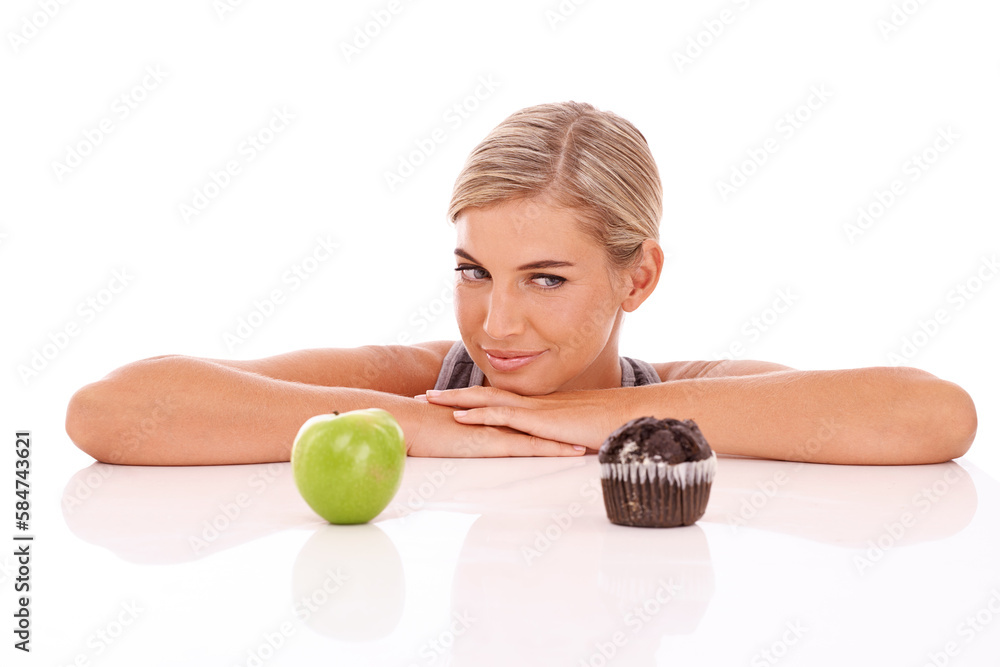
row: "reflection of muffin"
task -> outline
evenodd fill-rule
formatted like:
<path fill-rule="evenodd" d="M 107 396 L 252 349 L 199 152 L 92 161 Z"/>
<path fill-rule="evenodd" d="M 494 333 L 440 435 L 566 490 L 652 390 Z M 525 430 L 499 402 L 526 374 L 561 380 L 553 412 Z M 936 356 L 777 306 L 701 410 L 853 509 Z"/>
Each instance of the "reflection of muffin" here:
<path fill-rule="evenodd" d="M 633 419 L 612 432 L 600 447 L 598 458 L 601 468 L 602 487 L 607 515 L 613 523 L 631 526 L 668 527 L 692 524 L 704 514 L 716 468 L 716 457 L 693 420 L 660 419 L 650 416 Z"/>
<path fill-rule="evenodd" d="M 638 608 L 653 617 L 652 624 L 628 644 L 650 643 L 648 652 L 652 657 L 664 636 L 694 633 L 706 612 L 715 591 L 715 577 L 708 540 L 702 528 L 696 524 L 671 531 L 643 530 L 628 531 L 606 522 L 601 534 L 600 564 L 597 577 L 597 585 L 609 616 L 615 619 L 635 618 Z M 620 664 L 655 664 L 655 660 L 630 660 L 621 662 L 625 655 L 616 657 Z"/>

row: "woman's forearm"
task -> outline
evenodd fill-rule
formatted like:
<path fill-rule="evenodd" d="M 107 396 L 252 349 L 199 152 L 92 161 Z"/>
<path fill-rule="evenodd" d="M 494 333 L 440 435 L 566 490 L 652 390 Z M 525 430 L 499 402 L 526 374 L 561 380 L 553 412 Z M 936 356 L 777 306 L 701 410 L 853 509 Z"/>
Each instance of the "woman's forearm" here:
<path fill-rule="evenodd" d="M 879 367 L 843 370 L 817 371 L 788 370 L 749 376 L 688 379 L 624 389 L 628 394 L 618 405 L 626 405 L 626 420 L 645 415 L 695 420 L 713 448 L 719 453 L 785 460 L 845 464 L 908 464 L 941 462 L 964 455 L 973 441 L 977 424 L 975 408 L 970 396 L 961 388 L 918 369 Z"/>
<path fill-rule="evenodd" d="M 328 387 L 283 381 L 189 357 L 167 356 L 131 363 L 99 381 L 81 388 L 72 398 L 67 409 L 66 431 L 79 448 L 103 462 L 142 465 L 197 465 L 289 461 L 294 438 L 305 419 L 318 414 L 382 406 L 398 419 L 408 439 L 419 430 L 418 410 L 422 407 L 412 399 L 378 391 L 341 387 Z"/>

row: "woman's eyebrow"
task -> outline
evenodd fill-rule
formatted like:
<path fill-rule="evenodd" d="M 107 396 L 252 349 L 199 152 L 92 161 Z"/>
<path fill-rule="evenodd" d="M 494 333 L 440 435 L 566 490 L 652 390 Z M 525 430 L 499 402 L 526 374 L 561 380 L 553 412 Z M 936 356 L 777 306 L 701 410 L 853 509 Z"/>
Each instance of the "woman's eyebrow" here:
<path fill-rule="evenodd" d="M 519 266 L 516 271 L 521 271 L 550 268 L 565 267 L 572 267 L 576 265 L 568 261 L 556 260 L 541 260 Z M 467 252 L 460 248 L 456 248 L 454 254 L 477 264 L 482 264 Z"/>

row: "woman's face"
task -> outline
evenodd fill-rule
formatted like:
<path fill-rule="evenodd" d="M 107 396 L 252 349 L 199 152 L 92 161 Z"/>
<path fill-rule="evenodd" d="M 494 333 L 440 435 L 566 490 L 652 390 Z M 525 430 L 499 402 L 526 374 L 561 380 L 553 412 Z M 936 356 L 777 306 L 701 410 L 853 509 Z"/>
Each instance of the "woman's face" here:
<path fill-rule="evenodd" d="M 554 207 L 537 198 L 507 202 L 485 208 L 466 208 L 457 218 L 455 310 L 462 339 L 472 358 L 485 374 L 486 384 L 523 395 L 540 395 L 559 390 L 606 388 L 621 386 L 617 338 L 623 302 L 630 290 L 628 281 L 619 287 L 611 283 L 604 250 L 577 230 L 576 211 Z M 498 360 L 490 353 L 538 355 L 527 362 Z"/>

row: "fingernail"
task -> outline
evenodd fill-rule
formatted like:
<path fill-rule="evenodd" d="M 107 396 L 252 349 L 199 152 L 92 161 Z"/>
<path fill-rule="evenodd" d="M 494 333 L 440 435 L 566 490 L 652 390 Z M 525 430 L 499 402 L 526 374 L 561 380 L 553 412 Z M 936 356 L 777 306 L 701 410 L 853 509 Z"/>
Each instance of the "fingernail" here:
<path fill-rule="evenodd" d="M 427 402 L 427 398 L 426 395 L 422 394 L 420 395 L 414 396 L 415 401 L 416 400 L 423 401 Z"/>
<path fill-rule="evenodd" d="M 459 410 L 461 411 L 457 411 L 453 412 L 454 416 L 457 417 L 461 417 L 469 413 L 465 410 Z"/>
<path fill-rule="evenodd" d="M 431 389 L 432 390 L 427 390 L 426 395 L 431 396 L 437 396 L 441 394 L 442 392 L 441 390 L 437 390 Z"/>
<path fill-rule="evenodd" d="M 573 446 L 573 448 L 578 451 L 586 451 L 587 448 L 584 446 L 580 446 L 577 445 Z"/>

